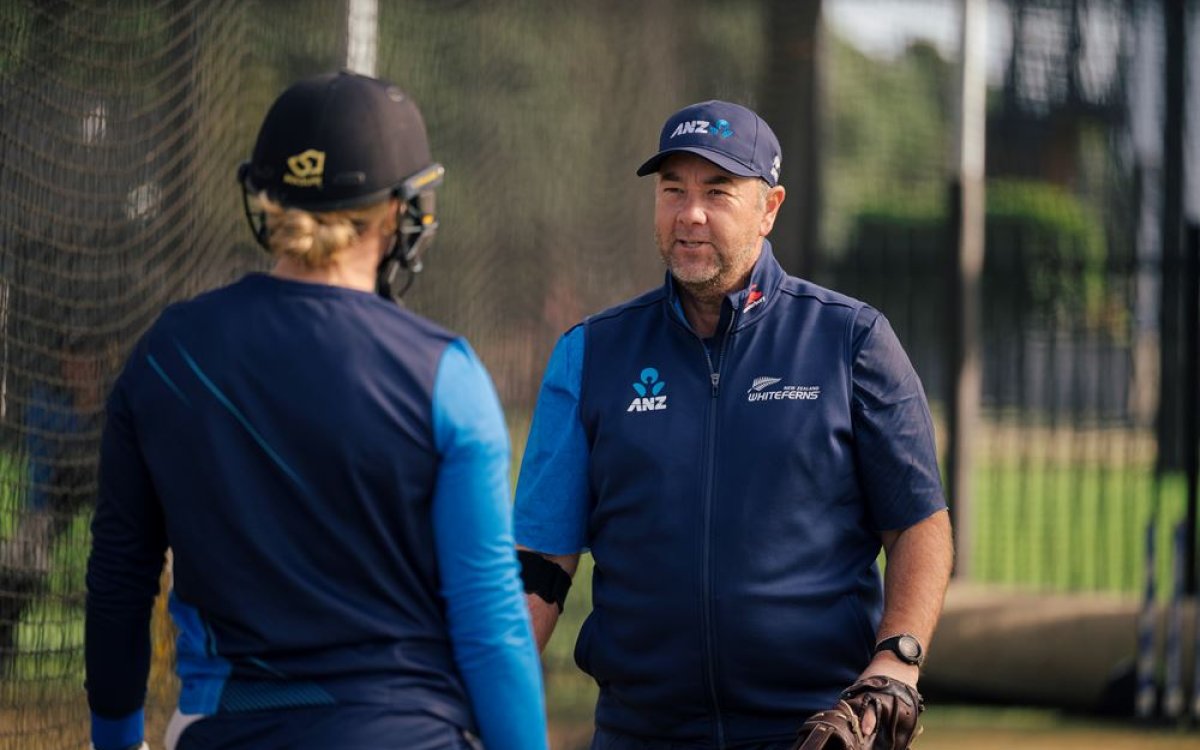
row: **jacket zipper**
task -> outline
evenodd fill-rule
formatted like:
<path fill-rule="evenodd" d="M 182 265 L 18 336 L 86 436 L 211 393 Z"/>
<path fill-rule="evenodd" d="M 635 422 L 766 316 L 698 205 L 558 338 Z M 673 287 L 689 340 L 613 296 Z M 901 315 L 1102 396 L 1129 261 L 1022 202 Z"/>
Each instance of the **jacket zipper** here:
<path fill-rule="evenodd" d="M 704 524 L 704 541 L 702 563 L 704 591 L 703 597 L 704 636 L 706 652 L 706 671 L 715 720 L 717 748 L 721 750 L 725 747 L 724 727 L 717 690 L 712 602 L 711 543 L 712 523 L 713 484 L 715 474 L 717 407 L 721 370 L 737 316 L 737 308 L 734 309 L 723 337 L 715 368 L 707 346 L 699 339 L 704 352 L 712 386 L 708 422 L 707 467 L 705 483 Z"/>

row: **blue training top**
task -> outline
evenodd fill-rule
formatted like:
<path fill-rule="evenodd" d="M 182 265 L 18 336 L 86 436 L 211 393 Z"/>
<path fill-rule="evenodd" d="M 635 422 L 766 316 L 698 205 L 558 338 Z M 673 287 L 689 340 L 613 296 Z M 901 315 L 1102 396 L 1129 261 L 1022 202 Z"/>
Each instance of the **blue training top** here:
<path fill-rule="evenodd" d="M 172 615 L 179 627 L 177 654 L 182 713 L 207 714 L 319 705 L 363 704 L 434 717 L 481 734 L 488 748 L 543 748 L 547 742 L 540 669 L 519 580 L 509 517 L 507 432 L 490 378 L 465 341 L 372 293 L 253 274 L 234 284 L 167 309 L 136 347 L 110 396 L 101 453 L 100 489 L 89 562 L 86 641 L 87 689 L 97 750 L 139 743 L 150 650 L 148 624 L 165 550 L 173 549 Z"/>

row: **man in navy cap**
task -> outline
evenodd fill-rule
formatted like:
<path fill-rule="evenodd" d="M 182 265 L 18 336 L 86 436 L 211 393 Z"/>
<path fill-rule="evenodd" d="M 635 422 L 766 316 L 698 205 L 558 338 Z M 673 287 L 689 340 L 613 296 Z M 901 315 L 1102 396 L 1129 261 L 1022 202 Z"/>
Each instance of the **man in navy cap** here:
<path fill-rule="evenodd" d="M 657 152 L 636 173 L 655 176 L 655 238 L 668 273 L 662 287 L 582 321 L 563 335 L 549 359 L 516 490 L 515 531 L 538 645 L 543 648 L 556 623 L 581 551 L 594 554 L 593 611 L 584 624 L 575 650 L 576 661 L 600 686 L 593 748 L 790 748 L 805 719 L 855 694 L 846 687 L 872 677 L 914 687 L 942 604 L 952 562 L 952 545 L 929 411 L 920 381 L 885 317 L 868 305 L 784 273 L 766 240 L 785 197 L 778 140 L 763 119 L 740 105 L 710 100 L 684 108 L 666 120 Z M 887 553 L 886 583 L 875 564 L 881 547 Z M 861 730 L 870 740 L 876 717 L 864 715 Z"/>

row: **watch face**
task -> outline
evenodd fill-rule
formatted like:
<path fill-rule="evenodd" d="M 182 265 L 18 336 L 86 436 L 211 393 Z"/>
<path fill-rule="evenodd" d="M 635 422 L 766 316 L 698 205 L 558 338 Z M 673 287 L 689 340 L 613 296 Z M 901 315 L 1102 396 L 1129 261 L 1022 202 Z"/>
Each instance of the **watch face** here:
<path fill-rule="evenodd" d="M 897 643 L 897 647 L 901 655 L 907 660 L 914 663 L 920 659 L 922 649 L 919 642 L 914 638 L 910 636 L 901 636 Z"/>

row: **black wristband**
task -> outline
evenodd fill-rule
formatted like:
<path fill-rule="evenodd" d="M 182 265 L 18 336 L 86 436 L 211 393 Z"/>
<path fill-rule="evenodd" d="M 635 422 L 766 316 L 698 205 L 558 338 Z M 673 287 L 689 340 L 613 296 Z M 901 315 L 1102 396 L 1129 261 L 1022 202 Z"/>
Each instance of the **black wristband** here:
<path fill-rule="evenodd" d="M 560 566 L 537 553 L 527 550 L 518 550 L 517 554 L 521 567 L 521 576 L 525 592 L 535 594 L 548 603 L 555 604 L 561 613 L 564 609 L 565 599 L 572 582 L 570 575 Z"/>

